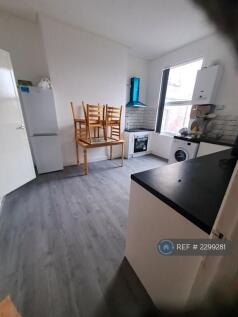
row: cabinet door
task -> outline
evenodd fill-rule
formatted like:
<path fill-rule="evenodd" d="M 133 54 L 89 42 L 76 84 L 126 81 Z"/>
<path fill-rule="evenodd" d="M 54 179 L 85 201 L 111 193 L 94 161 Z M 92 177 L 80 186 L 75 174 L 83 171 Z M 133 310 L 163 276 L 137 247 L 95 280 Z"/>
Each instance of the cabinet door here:
<path fill-rule="evenodd" d="M 148 135 L 148 140 L 147 151 L 150 152 L 151 152 L 152 142 L 152 137 L 153 133 L 151 131 Z"/>
<path fill-rule="evenodd" d="M 223 241 L 220 236 L 220 240 L 222 244 L 224 240 L 232 240 L 232 251 L 229 256 L 208 256 L 203 258 L 193 285 L 191 289 L 190 300 L 199 300 L 203 299 L 209 289 L 216 287 L 219 285 L 229 285 L 228 282 L 234 281 L 234 286 L 237 279 L 238 255 L 238 207 L 237 203 L 238 191 L 238 163 L 237 163 L 232 176 L 219 211 L 210 236 L 211 239 L 217 239 L 218 234 L 223 234 Z"/>
<path fill-rule="evenodd" d="M 125 158 L 128 158 L 132 157 L 134 150 L 134 133 L 126 132 L 125 133 L 124 137 L 125 139 Z"/>
<path fill-rule="evenodd" d="M 231 148 L 228 146 L 226 146 L 214 144 L 203 142 L 201 142 L 199 146 L 199 151 L 198 149 L 197 157 L 198 157 L 202 156 L 207 155 L 221 151 L 223 151 Z"/>
<path fill-rule="evenodd" d="M 198 71 L 196 80 L 192 99 L 192 103 L 195 104 L 214 104 L 215 102 L 215 97 L 219 79 L 220 67 L 220 65 L 215 65 L 215 66 L 204 68 Z"/>
<path fill-rule="evenodd" d="M 163 256 L 159 254 L 156 247 L 159 241 L 166 238 L 175 239 L 204 239 L 208 238 L 208 234 L 204 232 L 176 211 L 139 185 L 133 181 L 131 181 L 128 223 L 128 230 L 127 234 L 125 255 L 150 296 L 156 305 L 164 305 L 169 307 L 178 306 L 183 306 L 186 302 L 192 285 L 200 264 L 201 258 L 194 256 Z"/>

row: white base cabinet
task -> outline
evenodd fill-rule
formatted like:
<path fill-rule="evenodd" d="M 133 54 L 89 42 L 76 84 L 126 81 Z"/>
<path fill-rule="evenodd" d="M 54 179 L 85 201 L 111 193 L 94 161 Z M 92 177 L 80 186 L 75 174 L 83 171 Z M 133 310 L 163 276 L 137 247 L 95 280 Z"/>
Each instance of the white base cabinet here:
<path fill-rule="evenodd" d="M 163 239 L 184 239 L 191 238 L 204 239 L 208 238 L 208 234 L 204 232 L 176 211 L 132 180 L 131 185 L 129 208 L 128 229 L 125 254 L 129 262 L 155 304 L 161 307 L 166 306 L 173 307 L 182 307 L 187 303 L 190 292 L 201 262 L 202 258 L 195 256 L 164 256 L 158 253 L 157 248 L 158 242 Z"/>
<path fill-rule="evenodd" d="M 198 150 L 197 157 L 203 156 L 218 152 L 226 150 L 231 148 L 232 147 L 221 145 L 213 144 L 205 142 L 200 142 L 199 148 Z"/>

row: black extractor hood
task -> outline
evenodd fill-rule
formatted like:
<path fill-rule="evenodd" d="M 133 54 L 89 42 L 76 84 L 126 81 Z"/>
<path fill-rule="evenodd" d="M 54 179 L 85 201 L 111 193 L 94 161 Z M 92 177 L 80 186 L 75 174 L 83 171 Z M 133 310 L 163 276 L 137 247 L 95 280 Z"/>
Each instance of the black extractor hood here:
<path fill-rule="evenodd" d="M 140 78 L 136 77 L 132 77 L 130 81 L 131 81 L 130 95 L 130 99 L 126 106 L 129 107 L 145 107 L 147 106 L 143 103 L 139 101 L 139 94 L 140 82 Z"/>

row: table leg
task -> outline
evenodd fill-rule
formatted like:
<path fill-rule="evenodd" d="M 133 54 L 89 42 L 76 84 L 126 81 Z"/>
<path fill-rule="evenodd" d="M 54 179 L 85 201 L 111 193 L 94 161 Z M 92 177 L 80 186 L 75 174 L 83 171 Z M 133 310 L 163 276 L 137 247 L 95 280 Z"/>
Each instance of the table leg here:
<path fill-rule="evenodd" d="M 122 146 L 121 151 L 121 166 L 123 166 L 124 158 L 124 143 L 122 143 L 121 146 Z"/>
<path fill-rule="evenodd" d="M 110 160 L 112 160 L 112 144 L 110 147 Z"/>
<path fill-rule="evenodd" d="M 104 140 L 107 140 L 107 126 L 104 126 L 103 129 Z"/>
<path fill-rule="evenodd" d="M 88 175 L 88 169 L 87 154 L 87 150 L 85 147 L 83 151 L 84 153 L 84 175 Z"/>
<path fill-rule="evenodd" d="M 76 142 L 76 153 L 77 161 L 77 165 L 79 165 L 79 149 L 77 141 Z"/>

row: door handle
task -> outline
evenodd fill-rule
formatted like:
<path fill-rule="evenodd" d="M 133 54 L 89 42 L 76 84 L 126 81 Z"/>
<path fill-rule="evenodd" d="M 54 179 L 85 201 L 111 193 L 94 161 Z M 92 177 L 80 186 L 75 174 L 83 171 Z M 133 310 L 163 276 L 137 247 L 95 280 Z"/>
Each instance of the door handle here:
<path fill-rule="evenodd" d="M 20 130 L 24 130 L 25 129 L 25 125 L 23 124 L 20 125 L 15 129 Z"/>

